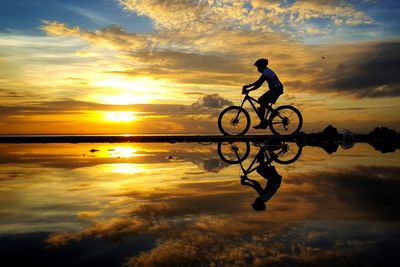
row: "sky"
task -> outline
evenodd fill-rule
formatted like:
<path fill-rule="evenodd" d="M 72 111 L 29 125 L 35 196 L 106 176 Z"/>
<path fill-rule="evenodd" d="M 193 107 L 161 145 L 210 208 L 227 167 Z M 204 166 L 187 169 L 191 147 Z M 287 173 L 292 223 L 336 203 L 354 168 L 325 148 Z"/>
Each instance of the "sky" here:
<path fill-rule="evenodd" d="M 69 134 L 218 133 L 217 116 L 225 106 L 240 103 L 242 85 L 254 82 L 259 76 L 253 64 L 259 58 L 269 58 L 270 68 L 276 72 L 284 86 L 284 92 L 276 105 L 292 104 L 302 112 L 304 119 L 303 129 L 307 132 L 322 130 L 329 124 L 356 132 L 368 132 L 377 126 L 385 126 L 399 130 L 400 63 L 400 5 L 399 1 L 359 0 L 350 1 L 316 0 L 293 1 L 233 0 L 190 0 L 98 0 L 0 0 L 0 134 Z M 265 85 L 253 93 L 256 98 L 268 89 Z"/>

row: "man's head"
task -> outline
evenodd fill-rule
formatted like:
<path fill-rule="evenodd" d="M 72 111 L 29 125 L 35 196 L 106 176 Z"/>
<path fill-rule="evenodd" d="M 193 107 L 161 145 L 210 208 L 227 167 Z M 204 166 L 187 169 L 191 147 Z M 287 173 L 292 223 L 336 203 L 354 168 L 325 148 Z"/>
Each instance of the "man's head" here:
<path fill-rule="evenodd" d="M 254 64 L 257 68 L 260 73 L 265 70 L 265 69 L 268 65 L 268 59 L 262 58 L 261 58 L 257 60 Z"/>
<path fill-rule="evenodd" d="M 252 202 L 252 206 L 255 211 L 262 211 L 266 210 L 266 206 L 265 204 L 260 197 L 257 197 L 254 202 L 253 204 Z"/>

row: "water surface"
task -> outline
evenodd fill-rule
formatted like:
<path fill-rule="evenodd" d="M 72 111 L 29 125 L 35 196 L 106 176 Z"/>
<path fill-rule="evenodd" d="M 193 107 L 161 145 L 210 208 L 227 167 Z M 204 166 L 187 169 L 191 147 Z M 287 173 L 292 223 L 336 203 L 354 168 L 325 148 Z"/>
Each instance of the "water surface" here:
<path fill-rule="evenodd" d="M 0 144 L 0 251 L 2 262 L 15 266 L 31 264 L 42 266 L 261 266 L 269 265 L 286 266 L 320 265 L 329 266 L 383 266 L 398 264 L 400 204 L 400 152 L 380 154 L 367 144 L 358 144 L 347 150 L 340 148 L 332 155 L 317 147 L 303 147 L 299 159 L 289 164 L 284 164 L 265 158 L 254 162 L 254 168 L 262 162 L 274 167 L 282 178 L 281 186 L 266 204 L 265 211 L 255 211 L 252 205 L 259 194 L 251 187 L 241 184 L 240 178 L 243 174 L 239 164 L 229 164 L 219 158 L 216 144 L 200 144 L 196 143 L 168 144 L 161 143 L 131 144 Z M 249 156 L 241 163 L 246 169 L 262 148 L 267 150 L 266 156 L 273 154 L 269 148 L 251 144 Z M 267 181 L 255 171 L 248 175 L 264 187 Z M 234 160 L 236 154 L 229 148 L 225 150 Z M 291 148 L 297 148 L 296 144 L 290 144 Z"/>

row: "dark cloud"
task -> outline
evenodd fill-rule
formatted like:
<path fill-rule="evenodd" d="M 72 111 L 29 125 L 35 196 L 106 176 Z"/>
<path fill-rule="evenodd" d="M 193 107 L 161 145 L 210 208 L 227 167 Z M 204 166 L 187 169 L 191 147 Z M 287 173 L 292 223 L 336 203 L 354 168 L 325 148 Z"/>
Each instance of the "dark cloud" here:
<path fill-rule="evenodd" d="M 227 56 L 221 55 L 212 55 L 178 52 L 170 50 L 164 51 L 153 51 L 149 52 L 144 50 L 131 55 L 138 60 L 146 63 L 150 66 L 166 68 L 172 70 L 199 71 L 217 73 L 235 73 L 240 74 L 247 71 L 247 70 L 238 60 L 231 55 Z"/>
<path fill-rule="evenodd" d="M 69 114 L 83 114 L 88 111 L 126 111 L 141 112 L 154 115 L 173 115 L 174 117 L 180 115 L 189 115 L 206 114 L 200 110 L 203 108 L 220 108 L 226 105 L 232 105 L 233 103 L 217 94 L 207 94 L 191 105 L 167 104 L 141 104 L 121 105 L 103 104 L 91 102 L 68 99 L 53 101 L 42 101 L 28 102 L 18 105 L 0 105 L 0 116 L 35 115 Z"/>
<path fill-rule="evenodd" d="M 224 106 L 233 105 L 233 103 L 217 94 L 208 94 L 199 99 L 198 101 L 192 104 L 192 106 L 194 109 L 205 108 L 212 108 L 210 109 L 217 108 L 221 108 Z"/>
<path fill-rule="evenodd" d="M 233 190 L 224 193 L 200 195 L 195 194 L 193 195 L 187 195 L 180 197 L 171 197 L 164 199 L 153 199 L 154 202 L 147 204 L 143 204 L 132 213 L 137 216 L 153 216 L 170 218 L 174 217 L 192 215 L 198 215 L 206 213 L 209 214 L 218 214 L 222 213 L 224 214 L 228 213 L 232 215 L 241 212 L 243 205 L 250 203 L 249 196 L 252 197 L 251 192 L 244 191 L 234 192 L 234 190 L 241 185 L 232 185 L 229 187 L 224 187 L 225 191 L 227 189 Z M 219 185 L 220 182 L 212 183 L 214 185 L 213 189 L 222 189 Z M 204 185 L 210 189 L 211 184 Z"/>
<path fill-rule="evenodd" d="M 106 105 L 89 102 L 80 101 L 69 99 L 53 101 L 45 101 L 41 102 L 37 101 L 33 102 L 26 102 L 22 104 L 18 105 L 6 105 L 0 106 L 0 112 L 2 116 L 13 115 L 37 115 L 56 114 L 60 114 L 80 111 L 89 110 L 111 110 L 117 106 L 113 105 Z"/>
<path fill-rule="evenodd" d="M 26 97 L 25 95 L 15 92 L 7 90 L 0 89 L 0 98 L 17 98 Z"/>
<path fill-rule="evenodd" d="M 353 172 L 343 173 L 339 173 L 332 178 L 335 184 L 333 192 L 342 201 L 351 205 L 355 209 L 369 213 L 371 217 L 387 220 L 399 220 L 400 216 L 400 196 L 398 192 L 400 189 L 400 180 L 398 177 L 398 173 L 400 173 L 400 168 L 396 167 L 365 167 L 361 166 L 354 168 Z"/>
<path fill-rule="evenodd" d="M 343 45 L 316 49 L 316 55 L 325 55 L 325 59 L 315 56 L 307 61 L 296 64 L 284 63 L 282 73 L 294 77 L 283 81 L 284 85 L 288 90 L 286 91 L 294 90 L 301 91 L 308 90 L 319 94 L 324 93 L 334 93 L 344 95 L 351 95 L 357 98 L 374 98 L 383 97 L 400 96 L 400 63 L 400 41 L 395 41 L 391 42 L 387 42 L 360 44 L 358 48 L 353 45 Z M 309 77 L 302 79 L 294 78 L 298 73 Z"/>
<path fill-rule="evenodd" d="M 193 162 L 206 172 L 218 173 L 220 171 L 224 168 L 228 166 L 230 166 L 218 158 L 203 158 L 205 159 L 200 159 L 200 161 L 197 159 L 196 158 Z"/>
<path fill-rule="evenodd" d="M 389 43 L 382 43 L 372 46 L 372 48 L 350 60 L 336 66 L 336 68 L 329 76 L 324 78 L 327 82 L 320 80 L 321 84 L 340 92 L 346 92 L 361 97 L 377 97 L 400 96 L 400 42 L 393 42 Z"/>
<path fill-rule="evenodd" d="M 332 216 L 331 212 L 335 212 L 333 216 L 346 216 L 346 210 L 354 212 L 365 218 L 372 218 L 382 220 L 398 220 L 400 217 L 400 196 L 398 192 L 400 189 L 400 180 L 398 176 L 400 169 L 399 167 L 374 167 L 356 166 L 349 169 L 314 173 L 310 176 L 298 176 L 294 175 L 284 183 L 302 186 L 306 184 L 310 184 L 315 188 L 312 190 L 319 193 L 304 196 L 307 202 L 318 203 L 320 212 L 318 216 L 325 218 Z M 343 205 L 347 207 L 338 212 L 337 207 Z M 318 177 L 311 183 L 307 180 Z"/>

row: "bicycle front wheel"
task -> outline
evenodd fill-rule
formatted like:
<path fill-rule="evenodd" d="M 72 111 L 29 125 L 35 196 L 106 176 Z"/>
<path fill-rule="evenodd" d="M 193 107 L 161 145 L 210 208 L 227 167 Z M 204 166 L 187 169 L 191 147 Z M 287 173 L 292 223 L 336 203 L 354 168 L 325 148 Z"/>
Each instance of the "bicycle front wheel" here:
<path fill-rule="evenodd" d="M 269 126 L 271 130 L 275 135 L 284 136 L 288 136 L 297 134 L 301 129 L 303 123 L 303 119 L 301 113 L 294 107 L 289 105 L 285 105 L 277 108 L 274 113 L 269 120 Z"/>
<path fill-rule="evenodd" d="M 237 106 L 230 106 L 223 110 L 220 114 L 218 120 L 218 126 L 220 131 L 225 135 L 230 135 L 232 136 L 245 134 L 249 129 L 250 125 L 250 117 L 247 111 L 241 107 Z"/>
<path fill-rule="evenodd" d="M 231 142 L 223 143 L 219 142 L 217 146 L 217 151 L 219 156 L 221 160 L 229 164 L 236 164 L 242 162 L 247 159 L 248 156 L 250 152 L 250 146 L 249 142 Z"/>

